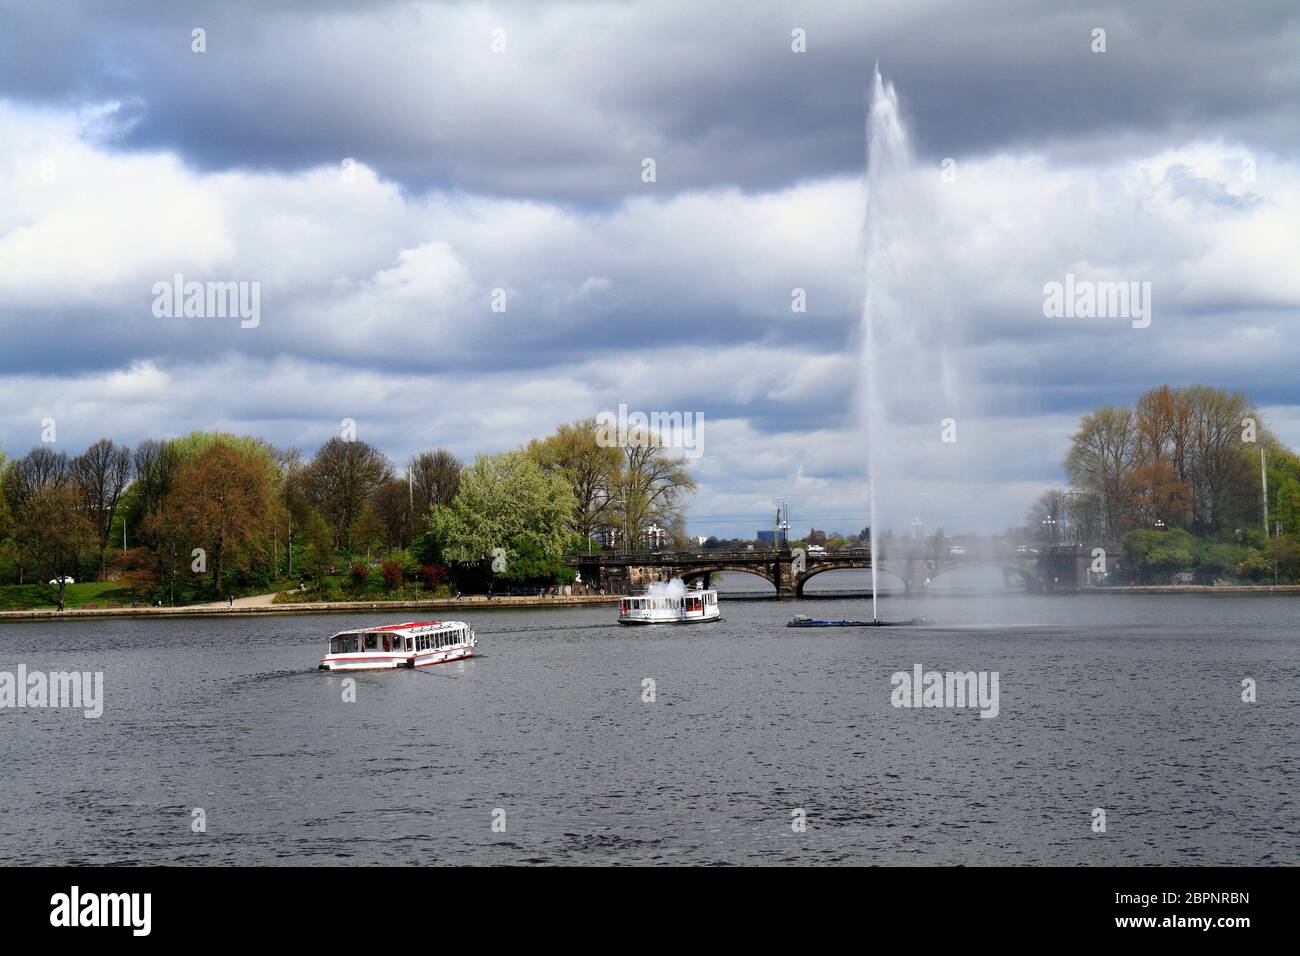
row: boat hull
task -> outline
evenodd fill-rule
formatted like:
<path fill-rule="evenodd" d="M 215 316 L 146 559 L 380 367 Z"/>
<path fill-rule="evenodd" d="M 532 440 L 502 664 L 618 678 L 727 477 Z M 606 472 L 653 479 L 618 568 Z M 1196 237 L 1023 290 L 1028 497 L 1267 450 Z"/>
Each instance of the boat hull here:
<path fill-rule="evenodd" d="M 639 618 L 628 618 L 620 617 L 617 622 L 622 625 L 633 626 L 652 626 L 681 625 L 711 623 L 723 620 L 719 614 L 708 617 L 677 619 L 664 619 L 660 620 Z"/>
<path fill-rule="evenodd" d="M 447 648 L 437 652 L 408 655 L 380 655 L 367 658 L 359 657 L 333 656 L 322 659 L 318 669 L 334 671 L 387 670 L 406 668 L 415 669 L 474 657 L 472 646 Z"/>

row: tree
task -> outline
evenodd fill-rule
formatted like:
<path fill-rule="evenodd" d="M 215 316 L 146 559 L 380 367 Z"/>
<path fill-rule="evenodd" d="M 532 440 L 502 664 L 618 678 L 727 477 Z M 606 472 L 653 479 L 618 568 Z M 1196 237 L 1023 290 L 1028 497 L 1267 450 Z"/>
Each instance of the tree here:
<path fill-rule="evenodd" d="M 66 453 L 53 451 L 45 446 L 37 446 L 21 459 L 14 462 L 5 470 L 5 494 L 12 510 L 16 512 L 23 508 L 30 497 L 40 490 L 52 486 L 60 486 L 68 482 L 69 462 Z"/>
<path fill-rule="evenodd" d="M 1068 519 L 1067 515 L 1068 497 L 1067 493 L 1059 489 L 1048 489 L 1041 494 L 1031 507 L 1026 519 L 1030 535 L 1036 540 L 1050 544 L 1057 544 L 1066 531 Z"/>
<path fill-rule="evenodd" d="M 1116 406 L 1107 406 L 1094 413 L 1085 416 L 1077 433 L 1073 436 L 1072 445 L 1065 462 L 1065 468 L 1073 484 L 1082 491 L 1095 497 L 1100 503 L 1102 533 L 1107 539 L 1120 534 L 1131 524 L 1132 486 L 1128 476 L 1136 455 L 1136 435 L 1132 411 Z"/>
<path fill-rule="evenodd" d="M 1252 548 L 1248 550 L 1244 558 L 1238 563 L 1234 569 L 1236 576 L 1253 580 L 1258 580 L 1272 573 L 1273 567 L 1270 561 L 1257 550 Z"/>
<path fill-rule="evenodd" d="M 1268 559 L 1276 563 L 1277 570 L 1288 579 L 1295 579 L 1300 572 L 1300 537 L 1289 534 L 1283 534 L 1269 540 L 1265 553 Z"/>
<path fill-rule="evenodd" d="M 351 549 L 350 533 L 364 506 L 383 482 L 391 476 L 392 463 L 383 453 L 362 441 L 347 441 L 336 437 L 329 440 L 321 447 L 305 470 L 303 487 L 306 497 L 328 523 L 333 531 L 335 547 Z"/>
<path fill-rule="evenodd" d="M 638 429 L 628 436 L 628 443 L 623 449 L 623 461 L 618 480 L 618 508 L 625 542 L 633 544 L 640 540 L 643 531 L 652 524 L 667 526 L 677 524 L 677 512 L 684 494 L 695 489 L 696 483 L 686 470 L 684 463 L 666 453 L 658 436 L 646 429 Z"/>
<path fill-rule="evenodd" d="M 1277 486 L 1277 495 L 1274 511 L 1275 519 L 1281 526 L 1284 533 L 1294 534 L 1300 534 L 1300 482 L 1293 475 L 1285 475 Z"/>
<path fill-rule="evenodd" d="M 123 492 L 130 478 L 132 461 L 129 447 L 115 445 L 110 439 L 98 440 L 70 463 L 70 473 L 80 493 L 86 512 L 96 531 L 100 563 L 100 581 L 104 578 L 106 567 L 106 553 L 110 531 Z"/>
<path fill-rule="evenodd" d="M 204 548 L 214 591 L 220 595 L 225 573 L 230 566 L 245 571 L 257 554 L 256 545 L 265 532 L 271 501 L 271 479 L 263 462 L 230 446 L 215 444 L 177 469 L 172 488 L 154 522 L 161 539 L 184 542 L 190 546 Z"/>
<path fill-rule="evenodd" d="M 320 514 L 313 509 L 307 509 L 299 520 L 298 529 L 295 533 L 295 538 L 301 550 L 299 565 L 302 572 L 319 584 L 335 560 L 332 533 L 328 524 Z"/>
<path fill-rule="evenodd" d="M 1247 518 L 1259 514 L 1258 444 L 1248 445 L 1242 441 L 1243 420 L 1248 417 L 1258 419 L 1243 394 L 1226 392 L 1206 386 L 1193 386 L 1186 391 L 1193 406 L 1191 427 L 1189 477 L 1192 488 L 1192 520 L 1194 530 L 1217 533 L 1240 524 Z"/>
<path fill-rule="evenodd" d="M 351 530 L 351 538 L 354 548 L 359 552 L 363 551 L 368 559 L 373 548 L 385 542 L 386 534 L 386 529 L 383 523 L 372 506 L 366 505 Z"/>
<path fill-rule="evenodd" d="M 160 509 L 170 490 L 175 471 L 180 462 L 179 450 L 174 442 L 148 439 L 137 444 L 133 456 L 132 468 L 135 478 L 131 486 L 132 500 L 128 516 L 128 526 L 135 524 L 135 536 L 143 534 L 145 520 Z"/>
<path fill-rule="evenodd" d="M 15 533 L 19 546 L 28 554 L 37 573 L 42 577 L 56 580 L 60 605 L 64 601 L 65 577 L 78 574 L 81 557 L 95 542 L 95 529 L 80 509 L 80 500 L 76 490 L 67 483 L 48 483 L 36 488 L 25 502 Z"/>
<path fill-rule="evenodd" d="M 1194 538 L 1184 529 L 1159 530 L 1136 530 L 1126 535 L 1123 540 L 1124 567 L 1134 570 L 1138 583 L 1147 583 L 1153 576 L 1164 575 L 1191 568 L 1193 563 Z"/>
<path fill-rule="evenodd" d="M 432 506 L 447 505 L 455 498 L 464 464 L 453 454 L 443 448 L 418 454 L 409 464 L 411 485 L 411 496 L 414 500 L 414 513 L 425 517 Z"/>
<path fill-rule="evenodd" d="M 570 523 L 571 528 L 585 539 L 610 523 L 616 511 L 619 475 L 623 457 L 620 448 L 599 441 L 600 428 L 595 417 L 560 426 L 554 435 L 542 440 L 532 440 L 525 451 L 548 473 L 561 475 L 569 485 L 575 498 L 575 507 Z"/>
<path fill-rule="evenodd" d="M 506 550 L 507 564 L 525 554 L 561 555 L 567 537 L 566 526 L 574 507 L 573 493 L 561 476 L 548 474 L 523 452 L 507 452 L 494 455 L 481 455 L 462 473 L 458 493 L 449 505 L 435 505 L 430 511 L 428 530 L 443 561 L 469 562 L 491 557 L 496 547 Z"/>
<path fill-rule="evenodd" d="M 390 478 L 381 484 L 374 493 L 372 501 L 373 509 L 383 528 L 384 540 L 389 548 L 404 547 L 410 543 L 411 509 L 410 490 L 407 483 L 395 478 Z M 418 513 L 423 514 L 427 513 L 427 508 Z"/>

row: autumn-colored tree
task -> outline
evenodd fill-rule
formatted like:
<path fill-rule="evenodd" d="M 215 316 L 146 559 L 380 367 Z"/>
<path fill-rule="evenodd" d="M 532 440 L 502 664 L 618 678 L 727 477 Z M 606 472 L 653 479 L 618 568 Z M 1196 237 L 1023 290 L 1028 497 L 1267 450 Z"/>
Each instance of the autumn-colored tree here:
<path fill-rule="evenodd" d="M 59 602 L 64 602 L 65 577 L 78 575 L 82 556 L 92 548 L 96 539 L 94 527 L 81 510 L 81 501 L 76 489 L 66 483 L 50 483 L 38 487 L 27 497 L 17 522 L 15 537 L 20 548 L 28 555 L 35 570 L 42 577 L 57 582 Z"/>
<path fill-rule="evenodd" d="M 183 542 L 190 548 L 203 548 L 215 593 L 221 593 L 224 575 L 231 569 L 246 570 L 259 556 L 261 539 L 265 535 L 271 502 L 271 479 L 264 462 L 244 452 L 223 444 L 215 444 L 177 468 L 171 490 L 153 521 L 159 538 Z"/>

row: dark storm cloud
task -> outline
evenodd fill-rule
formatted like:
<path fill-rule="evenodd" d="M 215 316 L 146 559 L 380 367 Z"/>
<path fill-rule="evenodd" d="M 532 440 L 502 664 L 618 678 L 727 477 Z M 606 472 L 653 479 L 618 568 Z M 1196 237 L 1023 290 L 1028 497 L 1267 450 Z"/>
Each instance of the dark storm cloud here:
<path fill-rule="evenodd" d="M 708 423 L 698 508 L 730 513 L 797 489 L 826 514 L 849 514 L 862 504 L 863 442 L 858 430 L 863 124 L 870 67 L 877 58 L 895 81 L 921 161 L 908 218 L 899 234 L 925 268 L 893 322 L 905 328 L 923 314 L 950 316 L 944 345 L 961 386 L 951 392 L 972 481 L 1003 484 L 995 525 L 1021 516 L 1032 481 L 1053 482 L 1078 415 L 1163 383 L 1245 387 L 1300 435 L 1295 210 L 1300 201 L 1297 14 L 1290 5 L 1097 4 L 1069 10 L 1042 3 L 643 4 L 145 3 L 0 3 L 0 446 L 25 449 L 44 415 L 58 417 L 63 440 L 84 444 L 105 432 L 128 441 L 200 427 L 255 431 L 280 444 L 315 447 L 351 416 L 394 458 L 439 443 L 467 455 L 513 446 L 566 420 L 618 407 L 702 412 Z M 1154 282 L 1157 307 L 1152 327 L 1044 319 L 1042 286 L 1068 273 Z M 149 287 L 180 271 L 190 278 L 263 282 L 261 325 L 152 316 Z M 932 442 L 937 418 L 924 399 L 935 381 L 907 382 L 892 410 L 908 442 Z M 510 289 L 509 312 L 487 310 L 495 287 Z M 955 157 L 958 179 L 940 185 L 937 162 Z M 806 29 L 809 53 L 790 53 L 790 29 Z M 207 53 L 190 53 L 191 28 L 207 30 Z M 644 156 L 658 160 L 658 182 L 640 182 Z M 1107 53 L 1089 51 L 1092 28 L 1107 30 Z M 808 313 L 791 312 L 794 286 L 807 290 Z M 490 32 L 504 28 L 508 52 L 492 55 Z M 342 158 L 355 157 L 360 177 L 342 181 Z M 1242 160 L 1258 161 L 1258 182 L 1242 178 Z"/>
<path fill-rule="evenodd" d="M 500 5 L 492 10 L 448 4 L 364 3 L 103 4 L 5 5 L 0 33 L 0 95 L 40 102 L 118 100 L 132 125 L 115 144 L 120 148 L 168 148 L 201 168 L 303 168 L 355 156 L 409 188 L 452 187 L 491 193 L 601 202 L 641 190 L 640 160 L 651 155 L 660 163 L 658 189 L 670 191 L 730 184 L 759 190 L 861 167 L 863 105 L 871 63 L 880 58 L 901 89 L 923 157 L 936 160 L 1006 148 L 1115 150 L 1169 137 L 1229 136 L 1280 152 L 1300 147 L 1300 116 L 1290 108 L 1300 87 L 1293 61 L 1300 46 L 1300 7 L 1286 2 L 1239 5 L 1172 2 L 1137 5 L 1098 3 L 1066 11 L 1051 4 L 821 4 L 800 9 L 783 4 Z M 207 29 L 208 53 L 190 53 L 190 28 Z M 807 30 L 808 53 L 790 52 L 790 30 Z M 505 29 L 506 53 L 490 53 L 490 30 Z M 1094 27 L 1107 30 L 1107 53 L 1089 50 Z"/>

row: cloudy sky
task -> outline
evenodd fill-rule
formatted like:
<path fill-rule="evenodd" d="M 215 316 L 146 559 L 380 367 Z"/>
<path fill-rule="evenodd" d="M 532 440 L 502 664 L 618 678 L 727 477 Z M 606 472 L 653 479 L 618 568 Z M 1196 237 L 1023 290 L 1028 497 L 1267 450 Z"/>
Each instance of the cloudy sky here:
<path fill-rule="evenodd" d="M 12 457 L 40 442 L 43 419 L 56 420 L 58 445 L 74 453 L 103 434 L 127 442 L 209 428 L 251 433 L 310 452 L 348 420 L 398 462 L 425 448 L 445 445 L 464 457 L 510 448 L 565 421 L 617 408 L 698 413 L 705 421 L 691 531 L 744 536 L 767 524 L 774 498 L 788 499 L 794 526 L 855 530 L 866 524 L 866 450 L 859 422 L 866 110 L 875 62 L 895 85 L 916 159 L 895 230 L 907 239 L 914 289 L 899 288 L 888 323 L 914 322 L 952 380 L 896 375 L 881 399 L 919 470 L 891 524 L 920 507 L 950 531 L 1000 529 L 1020 520 L 1035 494 L 1062 479 L 1060 463 L 1080 414 L 1160 384 L 1205 383 L 1247 391 L 1283 440 L 1300 445 L 1300 7 L 1281 3 L 999 3 L 674 3 L 170 2 L 0 3 L 0 447 Z M 1152 283 L 1152 324 L 1043 317 L 1043 285 L 1066 276 Z M 260 283 L 260 320 L 155 316 L 153 285 L 184 279 Z M 936 394 L 959 425 L 951 454 L 937 444 Z M 806 290 L 807 311 L 791 310 L 794 288 Z"/>

